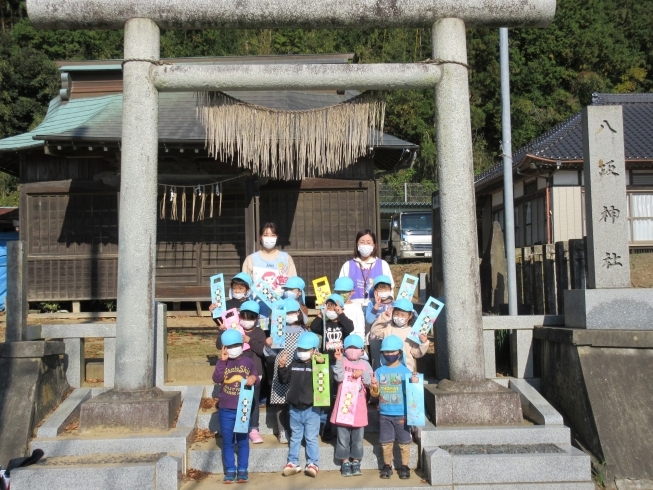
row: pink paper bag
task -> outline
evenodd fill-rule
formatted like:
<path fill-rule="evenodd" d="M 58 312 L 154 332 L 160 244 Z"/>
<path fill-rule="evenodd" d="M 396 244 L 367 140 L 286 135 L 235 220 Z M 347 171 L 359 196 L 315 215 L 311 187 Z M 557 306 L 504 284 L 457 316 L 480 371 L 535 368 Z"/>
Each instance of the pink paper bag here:
<path fill-rule="evenodd" d="M 336 419 L 336 423 L 350 426 L 354 424 L 355 415 L 357 403 L 359 396 L 359 392 L 361 388 L 361 378 L 353 379 L 349 373 L 348 374 L 343 382 L 340 393 L 339 402 L 337 409 Z"/>

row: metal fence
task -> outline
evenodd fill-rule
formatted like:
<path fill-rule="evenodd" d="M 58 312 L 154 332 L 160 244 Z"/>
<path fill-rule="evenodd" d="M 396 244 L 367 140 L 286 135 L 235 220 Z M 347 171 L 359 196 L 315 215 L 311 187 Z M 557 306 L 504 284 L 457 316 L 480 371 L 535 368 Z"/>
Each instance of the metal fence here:
<path fill-rule="evenodd" d="M 387 184 L 379 184 L 380 202 L 384 203 L 391 202 L 418 203 L 430 203 L 431 201 L 432 190 L 428 187 L 422 184 L 414 183 L 406 183 L 399 186 L 394 186 Z"/>

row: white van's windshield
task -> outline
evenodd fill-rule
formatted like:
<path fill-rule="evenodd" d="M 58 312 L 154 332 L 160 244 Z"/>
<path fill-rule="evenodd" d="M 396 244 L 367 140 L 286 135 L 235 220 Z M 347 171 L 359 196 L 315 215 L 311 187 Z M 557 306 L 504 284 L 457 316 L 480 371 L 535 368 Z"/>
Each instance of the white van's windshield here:
<path fill-rule="evenodd" d="M 405 214 L 401 215 L 401 227 L 403 231 L 414 231 L 418 230 L 423 231 L 432 231 L 432 218 L 430 213 L 417 213 L 415 214 Z"/>

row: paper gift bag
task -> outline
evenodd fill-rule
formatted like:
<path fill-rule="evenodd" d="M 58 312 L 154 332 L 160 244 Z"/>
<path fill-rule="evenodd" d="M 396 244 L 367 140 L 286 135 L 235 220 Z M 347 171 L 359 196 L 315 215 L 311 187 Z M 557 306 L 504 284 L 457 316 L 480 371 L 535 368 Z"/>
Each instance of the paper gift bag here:
<path fill-rule="evenodd" d="M 419 344 L 420 344 L 419 335 L 423 333 L 428 334 L 432 329 L 433 325 L 444 306 L 444 304 L 432 297 L 429 297 L 421 312 L 415 321 L 407 338 L 408 338 Z"/>
<path fill-rule="evenodd" d="M 236 329 L 243 333 L 243 330 L 240 324 L 240 320 L 238 310 L 237 308 L 233 308 L 226 311 L 221 315 L 224 326 L 228 329 Z"/>
<path fill-rule="evenodd" d="M 327 276 L 323 276 L 312 281 L 314 289 L 316 296 L 316 307 L 324 304 L 327 298 L 331 295 L 331 291 Z"/>
<path fill-rule="evenodd" d="M 234 432 L 239 433 L 248 433 L 249 431 L 251 413 L 253 406 L 254 390 L 254 386 L 248 387 L 246 385 L 246 380 L 242 380 L 236 413 L 236 418 L 234 428 Z"/>
<path fill-rule="evenodd" d="M 219 317 L 225 312 L 226 306 L 226 299 L 224 283 L 224 274 L 220 273 L 221 274 L 214 275 L 210 277 L 211 298 L 213 303 L 217 304 L 217 307 L 213 310 L 212 315 L 214 319 Z"/>
<path fill-rule="evenodd" d="M 411 426 L 422 426 L 426 425 L 424 396 L 424 381 L 423 374 L 418 374 L 419 381 L 416 383 L 411 382 L 412 374 L 405 374 L 405 381 L 406 407 L 407 425 Z"/>
<path fill-rule="evenodd" d="M 286 328 L 286 312 L 282 304 L 277 304 L 273 310 L 270 319 L 270 335 L 272 339 L 272 344 L 271 348 L 276 349 L 281 349 L 285 348 Z"/>
<path fill-rule="evenodd" d="M 419 278 L 415 276 L 408 274 L 404 274 L 404 276 L 398 293 L 395 299 L 405 299 L 412 300 L 413 296 L 419 282 Z"/>
<path fill-rule="evenodd" d="M 273 287 L 266 281 L 261 279 L 255 284 L 253 288 L 257 298 L 261 299 L 272 311 L 277 303 L 281 302 L 282 298 L 278 295 Z"/>
<path fill-rule="evenodd" d="M 322 355 L 318 357 L 325 361 L 322 363 L 318 363 L 315 359 L 319 356 L 313 356 L 312 361 L 313 387 L 314 395 L 314 406 L 330 406 L 330 393 L 329 370 L 329 357 L 326 355 Z"/>
<path fill-rule="evenodd" d="M 244 331 L 240 323 L 239 313 L 237 308 L 233 308 L 223 313 L 221 317 L 224 325 L 228 329 L 234 329 L 239 331 L 244 336 Z M 250 347 L 248 343 L 243 343 L 243 350 L 248 350 Z"/>
<path fill-rule="evenodd" d="M 336 416 L 336 423 L 344 425 L 353 426 L 357 403 L 359 396 L 359 392 L 361 388 L 361 378 L 354 379 L 348 374 L 342 384 Z"/>

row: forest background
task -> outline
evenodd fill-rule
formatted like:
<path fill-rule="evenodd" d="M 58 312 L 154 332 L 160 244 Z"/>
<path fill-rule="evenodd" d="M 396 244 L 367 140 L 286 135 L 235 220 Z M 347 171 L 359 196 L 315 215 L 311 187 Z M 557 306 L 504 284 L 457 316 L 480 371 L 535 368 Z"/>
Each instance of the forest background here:
<path fill-rule="evenodd" d="M 593 92 L 653 92 L 653 4 L 652 0 L 558 0 L 555 20 L 548 29 L 510 29 L 510 69 L 513 152 L 591 102 Z M 27 17 L 24 0 L 0 0 L 0 138 L 28 131 L 40 124 L 50 101 L 58 92 L 61 80 L 53 61 L 119 59 L 123 56 L 123 31 L 36 31 Z M 418 62 L 431 57 L 430 29 L 304 30 L 296 29 L 262 30 L 215 30 L 163 31 L 161 41 L 161 56 L 165 58 L 204 56 L 330 53 L 355 53 L 354 63 Z M 498 29 L 468 29 L 467 34 L 475 173 L 480 173 L 501 160 L 501 113 Z M 391 92 L 388 96 L 385 132 L 420 145 L 418 156 L 412 168 L 380 177 L 387 183 L 398 186 L 406 182 L 421 182 L 433 189 L 437 188 L 433 90 Z M 0 206 L 17 206 L 17 178 L 0 173 Z"/>

